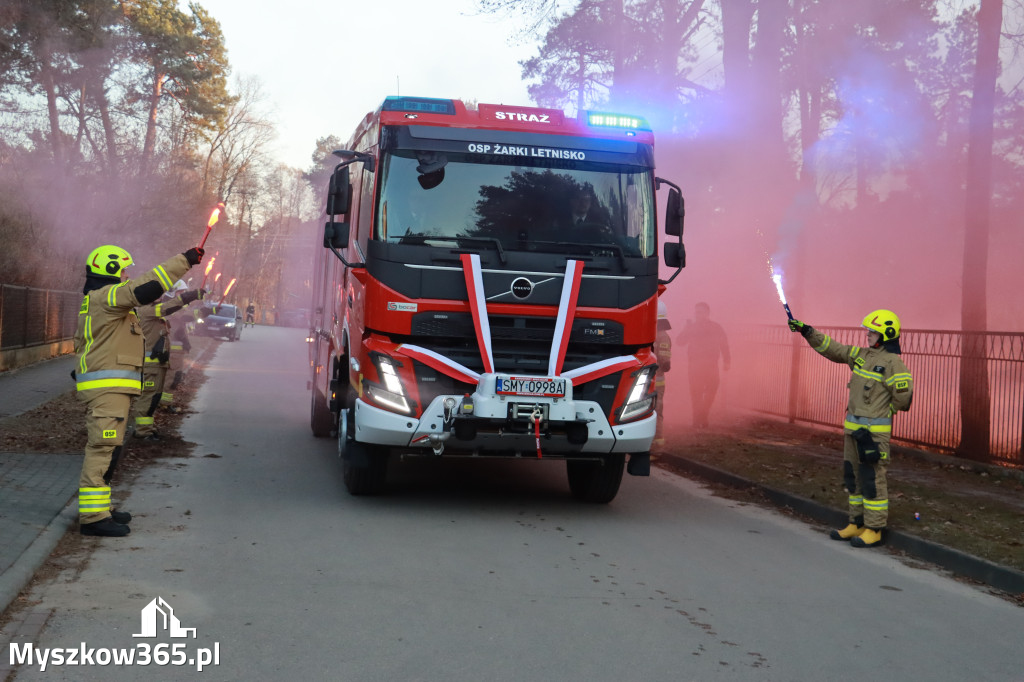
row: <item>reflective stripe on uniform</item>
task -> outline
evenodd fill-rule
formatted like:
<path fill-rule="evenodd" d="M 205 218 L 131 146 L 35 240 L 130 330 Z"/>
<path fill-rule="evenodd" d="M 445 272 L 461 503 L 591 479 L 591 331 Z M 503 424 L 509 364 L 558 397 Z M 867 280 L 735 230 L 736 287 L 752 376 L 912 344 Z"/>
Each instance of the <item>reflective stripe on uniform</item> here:
<path fill-rule="evenodd" d="M 154 272 L 161 283 L 165 291 L 171 289 L 173 285 L 173 282 L 167 274 L 165 270 L 162 266 L 157 266 L 154 270 Z"/>
<path fill-rule="evenodd" d="M 183 349 L 183 345 L 179 343 L 175 344 L 176 343 L 172 343 L 170 346 L 171 351 L 179 350 L 179 351 Z"/>
<path fill-rule="evenodd" d="M 845 419 L 844 424 L 844 429 L 851 432 L 861 428 L 867 428 L 872 433 L 891 433 L 892 429 L 892 419 L 888 417 L 873 418 L 853 416 L 848 414 Z"/>
<path fill-rule="evenodd" d="M 173 402 L 173 393 L 163 392 L 161 396 L 160 402 L 165 403 L 169 403 Z"/>
<path fill-rule="evenodd" d="M 883 374 L 866 370 L 859 367 L 853 367 L 853 373 L 864 378 L 880 382 L 884 381 L 883 380 Z"/>
<path fill-rule="evenodd" d="M 135 419 L 136 425 L 150 425 L 154 424 L 154 417 L 150 416 L 140 416 Z"/>
<path fill-rule="evenodd" d="M 817 347 L 814 350 L 820 353 L 825 351 L 829 347 L 831 339 L 828 335 L 825 335 L 822 343 Z"/>
<path fill-rule="evenodd" d="M 887 511 L 889 506 L 888 499 L 876 500 L 870 500 L 864 499 L 864 506 L 865 510 L 876 511 Z"/>
<path fill-rule="evenodd" d="M 124 370 L 99 370 L 76 375 L 76 388 L 80 391 L 98 388 L 109 388 L 113 387 L 132 388 L 141 390 L 142 384 L 140 372 Z"/>
<path fill-rule="evenodd" d="M 107 305 L 111 307 L 116 307 L 116 293 L 119 288 L 126 285 L 128 282 L 123 282 L 118 284 L 111 287 L 107 294 Z"/>
<path fill-rule="evenodd" d="M 912 379 L 911 373 L 899 373 L 893 375 L 884 381 L 887 386 L 891 386 L 897 381 L 902 380 L 906 380 L 908 381 Z"/>
<path fill-rule="evenodd" d="M 111 490 L 109 486 L 102 487 L 89 487 L 79 488 L 79 514 L 92 514 L 110 511 L 111 497 Z"/>
<path fill-rule="evenodd" d="M 158 364 L 162 361 L 158 358 L 147 357 L 144 359 L 145 363 L 151 363 Z"/>
<path fill-rule="evenodd" d="M 862 495 L 850 495 L 849 498 L 849 506 L 864 506 L 864 499 Z"/>

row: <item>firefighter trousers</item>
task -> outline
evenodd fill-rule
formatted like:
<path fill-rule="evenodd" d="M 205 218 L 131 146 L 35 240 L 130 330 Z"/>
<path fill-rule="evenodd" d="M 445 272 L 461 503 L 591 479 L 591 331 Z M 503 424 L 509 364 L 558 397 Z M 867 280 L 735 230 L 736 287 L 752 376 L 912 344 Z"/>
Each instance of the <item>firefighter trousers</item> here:
<path fill-rule="evenodd" d="M 135 398 L 132 411 L 135 435 L 139 437 L 147 436 L 156 432 L 154 415 L 162 395 L 167 369 L 166 364 L 146 362 L 143 373 L 143 387 L 142 394 Z"/>
<path fill-rule="evenodd" d="M 80 478 L 79 497 L 79 517 L 81 523 L 90 523 L 110 517 L 110 491 L 109 482 L 124 439 L 125 429 L 131 406 L 132 396 L 124 393 L 102 392 L 86 399 L 86 418 L 87 444 Z"/>
<path fill-rule="evenodd" d="M 844 451 L 843 478 L 844 486 L 848 493 L 849 519 L 851 523 L 859 523 L 863 518 L 863 525 L 876 529 L 884 528 L 887 524 L 888 512 L 887 469 L 890 458 L 889 433 L 872 433 L 872 438 L 879 448 L 880 460 L 873 464 L 861 462 L 856 442 L 850 433 L 844 433 Z"/>

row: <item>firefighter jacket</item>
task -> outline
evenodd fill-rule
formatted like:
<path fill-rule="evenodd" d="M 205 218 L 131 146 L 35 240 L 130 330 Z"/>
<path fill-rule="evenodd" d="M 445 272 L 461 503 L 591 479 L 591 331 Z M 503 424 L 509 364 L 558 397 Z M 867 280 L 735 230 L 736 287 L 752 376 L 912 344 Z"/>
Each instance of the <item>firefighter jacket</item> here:
<path fill-rule="evenodd" d="M 157 363 L 167 365 L 166 357 L 171 348 L 169 335 L 170 325 L 166 319 L 170 315 L 182 309 L 186 304 L 182 299 L 181 294 L 171 299 L 162 298 L 153 304 L 142 306 L 135 310 L 142 328 L 145 344 L 145 360 L 146 364 Z"/>
<path fill-rule="evenodd" d="M 153 300 L 140 301 L 136 293 L 140 288 L 148 294 L 158 287 L 157 294 L 168 289 L 189 270 L 190 266 L 185 256 L 179 254 L 137 278 L 89 291 L 83 298 L 78 318 L 78 324 L 74 339 L 74 345 L 78 358 L 75 374 L 78 394 L 83 401 L 100 392 L 111 392 L 137 395 L 141 393 L 141 375 L 146 347 L 141 324 L 133 309 Z"/>
<path fill-rule="evenodd" d="M 913 380 L 911 374 L 899 355 L 880 348 L 866 348 L 838 343 L 822 332 L 814 329 L 806 339 L 812 348 L 826 358 L 834 362 L 847 364 L 853 373 L 848 384 L 849 398 L 844 428 L 848 433 L 866 426 L 873 433 L 891 433 L 892 416 L 895 412 L 909 410 L 913 393 Z"/>

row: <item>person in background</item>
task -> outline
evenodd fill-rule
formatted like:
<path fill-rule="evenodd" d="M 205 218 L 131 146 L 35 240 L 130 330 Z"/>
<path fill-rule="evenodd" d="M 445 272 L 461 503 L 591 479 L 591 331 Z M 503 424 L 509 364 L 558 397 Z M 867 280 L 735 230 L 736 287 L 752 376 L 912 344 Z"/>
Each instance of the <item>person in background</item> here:
<path fill-rule="evenodd" d="M 664 446 L 663 423 L 666 408 L 665 401 L 665 374 L 671 369 L 671 352 L 672 342 L 668 331 L 672 328 L 667 316 L 667 305 L 659 299 L 658 304 L 657 331 L 654 349 L 658 365 L 655 381 L 657 400 L 656 436 L 654 442 L 654 447 L 659 449 Z"/>
<path fill-rule="evenodd" d="M 82 535 L 121 537 L 130 534 L 131 514 L 112 509 L 110 481 L 120 455 L 132 398 L 141 394 L 145 346 L 142 329 L 134 309 L 154 302 L 194 265 L 201 261 L 203 250 L 196 247 L 175 256 L 136 279 L 127 279 L 126 269 L 134 263 L 128 251 L 113 245 L 104 245 L 93 250 L 86 259 L 86 278 L 74 341 L 77 363 L 74 375 L 78 399 L 86 404 L 87 441 L 80 479 L 79 496 L 80 531 Z"/>
<path fill-rule="evenodd" d="M 256 310 L 254 303 L 251 300 L 246 307 L 246 314 L 245 325 L 250 327 L 254 327 L 254 318 Z"/>
<path fill-rule="evenodd" d="M 710 306 L 704 302 L 700 302 L 695 305 L 695 320 L 689 320 L 676 341 L 680 344 L 688 347 L 688 376 L 692 403 L 693 425 L 697 428 L 708 428 L 710 411 L 720 383 L 719 366 L 719 358 L 723 371 L 729 371 L 731 359 L 727 338 L 723 328 L 717 323 L 710 320 Z"/>
<path fill-rule="evenodd" d="M 788 321 L 791 331 L 800 332 L 814 350 L 833 362 L 847 364 L 851 370 L 847 414 L 844 421 L 844 485 L 848 491 L 849 523 L 842 529 L 830 531 L 830 538 L 843 541 L 849 540 L 854 547 L 869 547 L 881 544 L 888 515 L 887 467 L 889 462 L 892 418 L 896 412 L 909 410 L 913 394 L 913 379 L 902 359 L 899 339 L 901 326 L 899 319 L 891 310 L 879 309 L 868 314 L 861 323 L 867 331 L 867 348 L 838 343 L 825 334 L 798 320 Z"/>
<path fill-rule="evenodd" d="M 170 328 L 168 317 L 193 301 L 202 298 L 203 291 L 187 290 L 187 286 L 180 278 L 157 302 L 137 308 L 136 312 L 141 324 L 145 341 L 145 350 L 142 394 L 135 400 L 133 409 L 134 427 L 134 436 L 147 440 L 160 440 L 155 423 L 155 412 L 164 395 L 164 382 L 174 348 L 169 332 Z"/>

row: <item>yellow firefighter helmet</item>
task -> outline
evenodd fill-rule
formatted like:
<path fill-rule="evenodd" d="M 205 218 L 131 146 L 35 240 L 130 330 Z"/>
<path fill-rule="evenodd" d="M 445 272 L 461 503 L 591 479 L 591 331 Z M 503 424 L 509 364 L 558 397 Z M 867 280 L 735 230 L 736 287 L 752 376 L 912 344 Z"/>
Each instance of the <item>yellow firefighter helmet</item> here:
<path fill-rule="evenodd" d="M 892 340 L 898 338 L 900 333 L 901 327 L 898 316 L 890 310 L 880 309 L 871 312 L 862 320 L 862 326 L 870 330 L 875 331 L 882 335 L 883 340 Z"/>
<path fill-rule="evenodd" d="M 125 250 L 115 245 L 104 245 L 95 249 L 88 255 L 86 264 L 89 272 L 96 275 L 114 277 L 120 277 L 124 269 L 133 264 L 132 256 Z"/>

